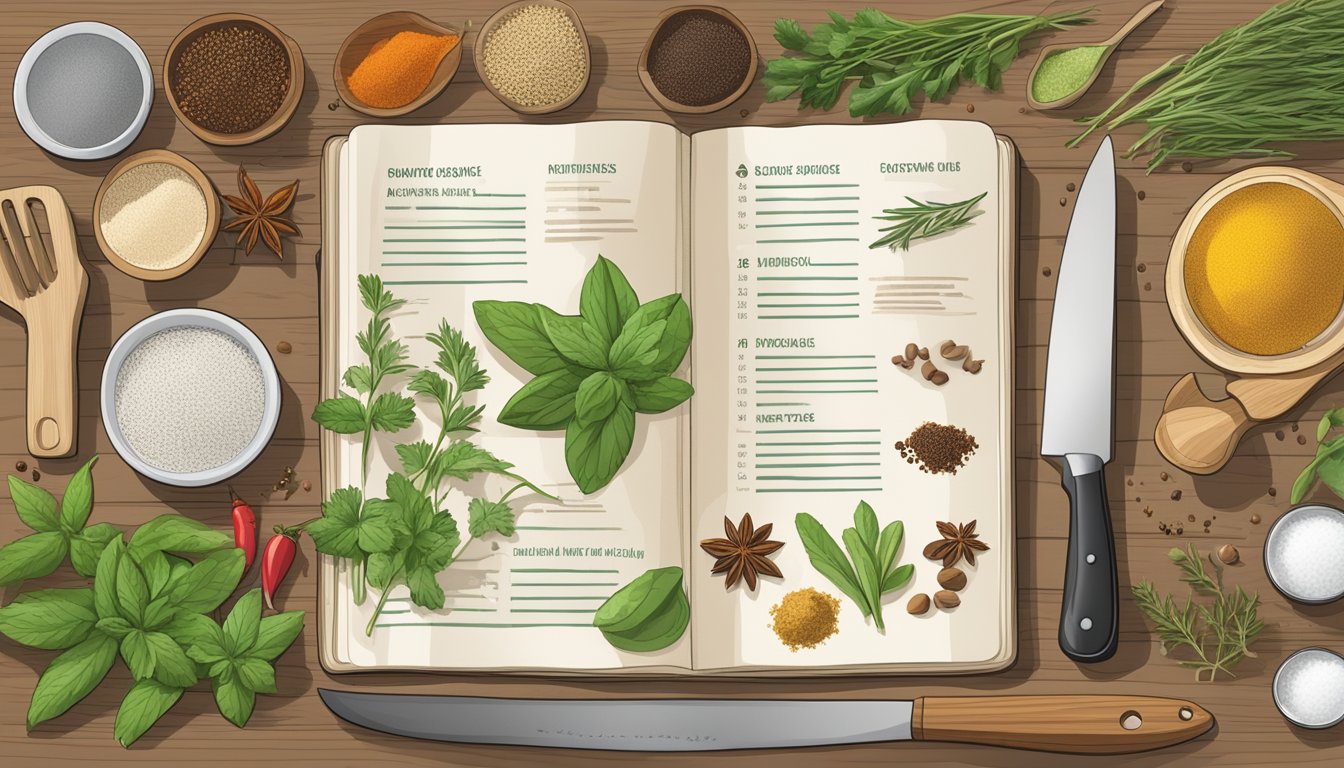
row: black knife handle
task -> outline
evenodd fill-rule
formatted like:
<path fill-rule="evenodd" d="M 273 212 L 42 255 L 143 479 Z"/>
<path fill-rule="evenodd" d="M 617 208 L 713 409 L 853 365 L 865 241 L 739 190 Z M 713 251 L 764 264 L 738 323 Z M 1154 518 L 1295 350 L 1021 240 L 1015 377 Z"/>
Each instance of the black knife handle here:
<path fill-rule="evenodd" d="M 1118 590 L 1114 543 L 1104 476 L 1104 465 L 1092 472 L 1075 476 L 1069 462 L 1063 462 L 1063 485 L 1070 499 L 1070 525 L 1063 600 L 1059 631 L 1059 643 L 1062 651 L 1072 660 L 1088 663 L 1106 660 L 1116 652 L 1118 641 Z"/>

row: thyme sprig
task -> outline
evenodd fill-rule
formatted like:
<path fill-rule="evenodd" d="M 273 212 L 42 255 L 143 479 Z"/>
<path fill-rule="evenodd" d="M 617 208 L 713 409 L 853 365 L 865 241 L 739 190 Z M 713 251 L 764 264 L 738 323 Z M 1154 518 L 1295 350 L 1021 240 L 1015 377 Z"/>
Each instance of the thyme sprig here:
<path fill-rule="evenodd" d="M 962 201 L 947 203 L 920 201 L 907 196 L 910 206 L 882 210 L 885 215 L 873 218 L 896 223 L 878 230 L 886 234 L 869 246 L 873 250 L 887 245 L 892 251 L 908 251 L 912 240 L 931 238 L 967 226 L 973 218 L 983 213 L 975 207 L 988 193 L 984 191 L 978 195 Z"/>
<path fill-rule="evenodd" d="M 1180 665 L 1195 670 L 1196 681 L 1213 681 L 1219 672 L 1235 677 L 1231 668 L 1245 657 L 1257 657 L 1249 647 L 1265 626 L 1258 616 L 1258 594 L 1249 594 L 1239 586 L 1229 591 L 1222 583 L 1222 568 L 1210 555 L 1207 559 L 1214 571 L 1211 575 L 1205 566 L 1205 560 L 1191 544 L 1186 550 L 1172 548 L 1167 555 L 1182 572 L 1181 580 L 1191 586 L 1192 591 L 1182 606 L 1171 594 L 1160 595 L 1151 582 L 1143 581 L 1131 588 L 1139 609 L 1153 622 L 1165 656 L 1183 646 L 1196 658 L 1177 660 Z M 1212 605 L 1195 604 L 1195 594 L 1213 597 Z"/>

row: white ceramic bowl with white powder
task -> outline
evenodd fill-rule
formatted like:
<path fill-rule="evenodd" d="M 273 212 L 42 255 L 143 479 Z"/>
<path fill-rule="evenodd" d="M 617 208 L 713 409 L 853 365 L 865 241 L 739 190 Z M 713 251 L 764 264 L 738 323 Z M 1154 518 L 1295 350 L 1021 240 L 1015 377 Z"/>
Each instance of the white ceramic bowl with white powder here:
<path fill-rule="evenodd" d="M 117 453 L 136 471 L 156 481 L 175 486 L 195 487 L 213 484 L 231 478 L 253 461 L 269 443 L 278 420 L 280 399 L 279 381 L 274 363 L 264 345 L 246 326 L 226 315 L 206 309 L 186 308 L 157 313 L 132 326 L 113 346 L 104 369 L 101 387 L 103 423 Z"/>
<path fill-rule="evenodd" d="M 1281 664 L 1273 679 L 1273 698 L 1276 706 L 1287 720 L 1301 727 L 1316 729 L 1331 727 L 1344 720 L 1344 657 L 1324 648 L 1312 647 L 1294 652 Z"/>
<path fill-rule="evenodd" d="M 1285 596 L 1297 602 L 1312 604 L 1329 603 L 1344 596 L 1344 511 L 1322 504 L 1307 504 L 1290 509 L 1275 521 L 1267 533 L 1264 554 L 1266 572 L 1272 584 Z"/>

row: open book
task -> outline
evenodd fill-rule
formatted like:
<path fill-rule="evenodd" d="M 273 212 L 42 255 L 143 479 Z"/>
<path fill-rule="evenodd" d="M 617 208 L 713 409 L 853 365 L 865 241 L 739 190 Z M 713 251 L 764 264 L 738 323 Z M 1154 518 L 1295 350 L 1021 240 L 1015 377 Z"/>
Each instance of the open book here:
<path fill-rule="evenodd" d="M 448 598 L 442 611 L 417 608 L 404 586 L 393 589 L 371 635 L 364 634 L 379 593 L 354 603 L 347 562 L 322 558 L 320 660 L 331 671 L 387 669 L 480 670 L 550 674 L 812 674 L 988 671 L 1008 666 L 1015 656 L 1012 412 L 1016 153 L 1011 144 L 977 121 L 914 121 L 899 124 L 715 129 L 690 137 L 665 124 L 621 121 L 560 125 L 363 126 L 328 142 L 324 159 L 322 281 L 323 397 L 335 396 L 344 370 L 363 359 L 354 338 L 367 319 L 355 278 L 375 272 L 406 305 L 391 316 L 392 328 L 422 364 L 435 357 L 425 337 L 444 318 L 474 344 L 491 382 L 472 397 L 485 410 L 477 441 L 560 501 L 518 494 L 516 533 L 475 539 L 438 579 Z M 694 397 L 664 414 L 639 415 L 629 456 L 608 485 L 582 494 L 566 466 L 563 431 L 536 432 L 498 423 L 501 407 L 532 377 L 486 339 L 472 311 L 480 300 L 537 302 L 564 314 L 578 314 L 581 282 L 601 254 L 620 268 L 642 302 L 680 292 L 691 308 L 695 338 L 678 376 L 694 384 Z M 883 597 L 884 632 L 812 564 L 795 525 L 796 513 L 809 512 L 839 542 L 860 500 L 871 504 L 881 525 L 903 520 L 905 537 L 896 562 L 915 565 L 912 580 Z M 592 624 L 594 611 L 619 588 L 650 569 L 680 565 L 691 607 L 689 630 L 662 651 L 638 653 L 615 649 Z M 784 546 L 770 556 L 783 575 L 729 588 L 699 544 L 748 514 Z M 958 606 L 911 616 L 906 603 L 917 594 L 935 595 L 942 562 L 924 558 L 924 547 L 941 536 L 936 524 L 972 522 L 989 551 L 977 552 Z M 789 592 L 810 587 L 839 599 L 838 631 L 816 647 L 792 650 L 777 636 L 771 611 Z M 929 473 L 895 447 L 925 422 L 962 427 L 979 445 L 956 473 Z M 972 200 L 959 225 L 892 249 L 886 209 Z M 323 493 L 360 483 L 360 439 L 322 432 Z M 386 475 L 401 467 L 391 438 L 379 434 L 371 445 L 366 493 L 381 496 Z M 909 341 L 930 349 L 929 359 L 949 377 L 941 387 L 892 361 Z M 974 376 L 937 351 L 950 338 L 984 363 Z M 407 434 L 434 436 L 438 415 L 425 408 Z M 465 522 L 467 497 L 453 490 L 443 506 Z"/>

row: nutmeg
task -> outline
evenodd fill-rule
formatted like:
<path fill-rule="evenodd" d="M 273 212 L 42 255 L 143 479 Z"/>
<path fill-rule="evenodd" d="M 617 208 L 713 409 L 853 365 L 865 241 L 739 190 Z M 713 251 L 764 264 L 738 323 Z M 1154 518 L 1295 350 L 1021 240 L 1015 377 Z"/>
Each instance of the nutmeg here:
<path fill-rule="evenodd" d="M 922 364 L 921 373 L 924 379 L 931 380 L 933 376 L 938 370 L 932 362 L 927 361 Z"/>
<path fill-rule="evenodd" d="M 1239 551 L 1235 546 L 1229 543 L 1221 546 L 1217 551 L 1218 558 L 1225 564 L 1230 565 L 1237 563 L 1239 560 Z"/>
<path fill-rule="evenodd" d="M 918 357 L 923 360 L 929 360 L 929 351 L 927 347 L 920 347 L 917 351 Z"/>
<path fill-rule="evenodd" d="M 937 577 L 938 583 L 946 589 L 955 592 L 962 590 L 967 585 L 967 578 L 965 573 L 960 569 L 956 567 L 946 567 L 941 570 Z"/>
<path fill-rule="evenodd" d="M 904 349 L 904 357 L 908 360 L 914 360 L 918 355 L 919 347 L 914 343 L 907 343 Z"/>
<path fill-rule="evenodd" d="M 937 386 L 941 386 L 947 383 L 949 379 L 948 375 L 944 372 L 940 370 L 936 370 L 929 378 L 930 382 Z"/>
<path fill-rule="evenodd" d="M 912 615 L 923 615 L 929 611 L 931 603 L 929 596 L 923 593 L 919 593 L 910 598 L 907 604 L 907 612 Z"/>
<path fill-rule="evenodd" d="M 977 374 L 981 371 L 984 361 L 985 360 L 976 360 L 968 358 L 963 362 L 962 366 L 963 370 L 972 374 Z"/>
<path fill-rule="evenodd" d="M 947 340 L 942 343 L 940 347 L 940 353 L 943 358 L 949 360 L 960 360 L 967 357 L 969 353 L 969 347 L 957 344 L 951 340 Z"/>
<path fill-rule="evenodd" d="M 960 605 L 960 599 L 957 593 L 945 589 L 937 591 L 934 595 L 933 600 L 935 605 L 939 608 L 945 610 L 955 608 Z"/>

